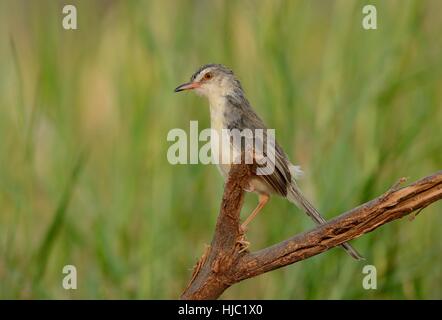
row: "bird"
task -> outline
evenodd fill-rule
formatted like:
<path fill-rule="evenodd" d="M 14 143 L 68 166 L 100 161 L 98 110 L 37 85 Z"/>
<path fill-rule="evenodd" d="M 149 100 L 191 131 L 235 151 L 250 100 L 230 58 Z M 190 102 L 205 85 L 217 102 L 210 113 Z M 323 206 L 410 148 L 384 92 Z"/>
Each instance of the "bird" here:
<path fill-rule="evenodd" d="M 241 230 L 245 233 L 249 224 L 265 206 L 273 195 L 282 196 L 300 208 L 318 225 L 326 223 L 326 221 L 316 208 L 306 198 L 301 191 L 296 181 L 302 174 L 300 167 L 292 164 L 279 144 L 266 133 L 268 128 L 252 107 L 247 98 L 240 82 L 232 70 L 223 64 L 204 64 L 191 76 L 190 81 L 176 87 L 174 91 L 178 92 L 190 90 L 208 99 L 210 108 L 210 118 L 211 128 L 219 139 L 211 139 L 211 148 L 212 154 L 216 154 L 220 157 L 227 152 L 237 153 L 245 148 L 238 150 L 238 146 L 232 146 L 232 139 L 224 139 L 222 130 L 251 130 L 251 132 L 263 132 L 264 145 L 271 140 L 270 146 L 273 150 L 273 164 L 273 170 L 268 170 L 255 175 L 250 179 L 249 184 L 245 191 L 257 193 L 259 198 L 258 205 L 240 226 Z M 225 161 L 217 161 L 218 168 L 224 178 L 227 179 L 232 163 L 232 156 Z M 357 260 L 363 260 L 362 256 L 349 243 L 343 243 L 342 246 L 350 256 Z M 249 151 L 250 155 L 256 158 L 255 150 Z"/>

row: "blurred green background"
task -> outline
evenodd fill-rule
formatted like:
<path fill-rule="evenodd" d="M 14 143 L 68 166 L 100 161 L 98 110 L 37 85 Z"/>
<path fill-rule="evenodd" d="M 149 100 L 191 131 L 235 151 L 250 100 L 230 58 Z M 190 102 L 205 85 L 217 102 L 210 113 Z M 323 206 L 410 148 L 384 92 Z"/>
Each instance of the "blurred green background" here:
<path fill-rule="evenodd" d="M 200 65 L 213 62 L 226 64 L 235 70 L 251 102 L 269 126 L 294 163 L 300 164 L 307 173 L 299 185 L 328 219 L 381 194 L 404 175 L 412 181 L 442 169 L 442 40 L 441 1 L 398 0 L 378 1 L 97 1 L 0 1 L 0 298 L 101 298 L 176 299 L 186 285 L 193 266 L 211 239 L 221 199 L 223 181 L 214 165 L 170 165 L 167 161 L 167 132 L 173 128 L 189 129 L 189 120 L 198 120 L 200 130 L 209 126 L 208 102 L 192 94 L 173 94 L 173 89 L 188 78 Z M 352 242 L 368 260 L 358 264 L 339 249 L 241 283 L 229 289 L 222 298 L 309 299 L 442 298 L 442 204 L 430 205 L 413 223 L 404 218 Z M 299 210 L 283 199 L 274 197 L 247 232 L 254 251 L 313 227 L 311 221 Z M 362 6 L 368 3 L 377 5 L 378 30 L 362 30 Z M 78 11 L 78 31 L 67 31 L 62 28 L 63 5 L 75 4 Z M 70 264 L 77 266 L 78 290 L 62 289 L 63 266 Z M 377 266 L 377 290 L 362 289 L 364 263 Z M 254 208 L 258 197 L 248 194 L 243 216 Z"/>

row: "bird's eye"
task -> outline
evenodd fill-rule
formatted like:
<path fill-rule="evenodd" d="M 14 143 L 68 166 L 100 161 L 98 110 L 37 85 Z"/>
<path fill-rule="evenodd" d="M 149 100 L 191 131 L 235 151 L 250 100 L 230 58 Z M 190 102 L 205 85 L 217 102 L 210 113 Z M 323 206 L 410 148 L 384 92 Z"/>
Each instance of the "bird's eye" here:
<path fill-rule="evenodd" d="M 203 80 L 210 80 L 212 78 L 212 74 L 209 72 L 210 73 L 206 73 L 203 78 L 205 79 Z"/>

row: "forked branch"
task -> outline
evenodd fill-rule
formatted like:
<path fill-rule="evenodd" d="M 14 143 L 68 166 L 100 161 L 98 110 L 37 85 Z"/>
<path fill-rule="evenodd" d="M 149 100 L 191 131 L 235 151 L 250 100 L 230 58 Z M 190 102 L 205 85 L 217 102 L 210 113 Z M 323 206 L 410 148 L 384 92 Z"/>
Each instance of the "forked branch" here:
<path fill-rule="evenodd" d="M 238 242 L 241 238 L 240 229 L 240 212 L 243 204 L 244 194 L 243 188 L 252 175 L 251 169 L 245 165 L 240 164 L 233 166 L 226 184 L 214 236 L 210 246 L 195 267 L 192 279 L 182 295 L 181 299 L 216 299 L 229 287 L 238 282 L 314 256 L 371 231 L 387 223 L 423 209 L 432 203 L 442 198 L 442 171 L 419 180 L 408 186 L 400 188 L 398 184 L 379 197 L 347 212 L 310 231 L 297 235 L 277 244 L 253 253 L 241 252 L 241 248 Z"/>

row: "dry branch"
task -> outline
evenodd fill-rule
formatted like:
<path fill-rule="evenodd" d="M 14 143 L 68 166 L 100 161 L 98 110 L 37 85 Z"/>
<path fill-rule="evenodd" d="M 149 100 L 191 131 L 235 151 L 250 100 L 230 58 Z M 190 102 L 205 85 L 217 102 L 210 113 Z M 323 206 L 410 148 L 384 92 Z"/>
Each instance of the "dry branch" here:
<path fill-rule="evenodd" d="M 387 223 L 423 209 L 432 203 L 442 198 L 442 171 L 421 179 L 406 187 L 402 188 L 397 184 L 385 193 L 377 198 L 349 211 L 310 231 L 297 235 L 277 244 L 256 252 L 240 252 L 240 246 L 238 242 L 242 236 L 239 229 L 240 221 L 240 213 L 244 198 L 243 188 L 252 174 L 248 166 L 244 165 L 235 165 L 230 172 L 229 178 L 226 184 L 215 231 L 211 244 L 196 266 L 191 281 L 180 298 L 185 299 L 216 299 L 230 286 L 238 282 L 314 256 L 371 231 Z"/>

